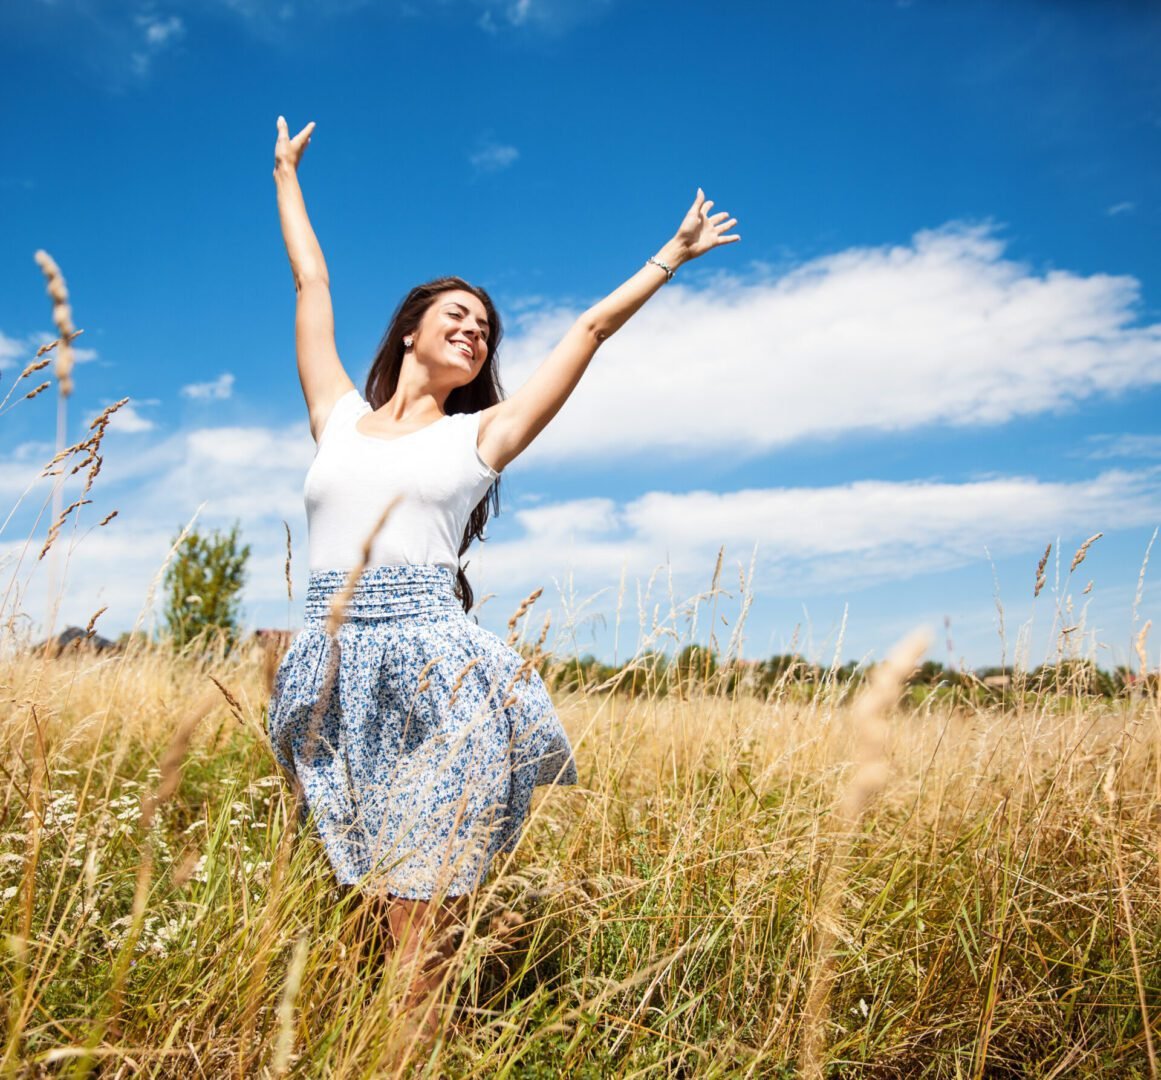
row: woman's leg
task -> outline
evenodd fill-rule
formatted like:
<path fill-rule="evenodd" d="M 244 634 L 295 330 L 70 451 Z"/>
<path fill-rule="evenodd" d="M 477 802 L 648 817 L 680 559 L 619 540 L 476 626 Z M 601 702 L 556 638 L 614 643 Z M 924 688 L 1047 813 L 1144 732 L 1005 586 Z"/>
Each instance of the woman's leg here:
<path fill-rule="evenodd" d="M 453 931 L 467 903 L 467 896 L 451 898 L 442 902 L 409 899 L 389 896 L 386 901 L 386 920 L 398 959 L 398 967 L 409 981 L 404 1003 L 408 1010 L 423 1010 L 420 1022 L 425 1037 L 433 1037 L 439 1029 L 439 1003 L 433 995 L 445 977 L 454 951 Z"/>

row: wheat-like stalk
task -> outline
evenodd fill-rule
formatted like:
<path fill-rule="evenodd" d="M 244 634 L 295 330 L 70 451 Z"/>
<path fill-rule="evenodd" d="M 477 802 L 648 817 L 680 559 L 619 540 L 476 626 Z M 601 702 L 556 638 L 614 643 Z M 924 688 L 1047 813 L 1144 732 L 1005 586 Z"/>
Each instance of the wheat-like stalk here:
<path fill-rule="evenodd" d="M 889 729 L 884 716 L 894 707 L 899 690 L 927 650 L 930 636 L 919 630 L 900 642 L 883 662 L 871 671 L 866 686 L 851 707 L 850 718 L 859 739 L 857 766 L 841 800 L 836 820 L 841 846 L 820 887 L 818 919 L 820 927 L 810 985 L 804 1010 L 803 1055 L 803 1075 L 822 1078 L 827 1004 L 833 976 L 833 952 L 842 899 L 849 871 L 848 864 L 854 831 L 868 802 L 885 784 L 889 771 L 886 759 L 886 742 Z"/>
<path fill-rule="evenodd" d="M 523 600 L 516 611 L 507 622 L 509 633 L 506 643 L 510 646 L 515 644 L 518 635 L 516 628 L 518 621 L 535 602 L 543 592 L 543 588 L 537 588 Z"/>
<path fill-rule="evenodd" d="M 241 705 L 227 687 L 211 674 L 207 676 L 214 683 L 228 703 L 234 716 L 240 723 L 244 723 L 242 715 Z"/>
<path fill-rule="evenodd" d="M 51 526 L 44 544 L 38 556 L 38 561 L 43 559 L 54 543 L 69 514 L 80 506 L 89 504 L 93 501 L 82 498 L 73 502 L 61 512 Z"/>
<path fill-rule="evenodd" d="M 1044 586 L 1046 579 L 1046 566 L 1051 552 L 1052 544 L 1049 542 L 1038 564 L 1036 574 L 1034 590 L 1034 598 L 1037 597 Z"/>
<path fill-rule="evenodd" d="M 37 359 L 29 363 L 22 372 L 17 381 L 21 380 L 33 373 L 42 369 L 51 362 L 51 358 L 45 357 L 46 358 Z"/>
<path fill-rule="evenodd" d="M 1083 562 L 1090 547 L 1094 542 L 1103 536 L 1103 532 L 1098 532 L 1084 541 L 1075 554 L 1070 565 L 1070 573 L 1074 571 Z"/>
<path fill-rule="evenodd" d="M 293 602 L 291 571 L 292 557 L 291 530 L 288 523 L 283 519 L 283 523 L 286 534 L 286 558 L 284 572 L 287 589 L 288 601 Z"/>
<path fill-rule="evenodd" d="M 481 662 L 482 657 L 472 657 L 468 662 L 461 670 L 457 676 L 452 688 L 449 700 L 449 707 L 455 703 L 458 693 L 462 687 L 464 679 L 468 671 Z"/>
<path fill-rule="evenodd" d="M 57 346 L 58 341 L 54 341 L 48 345 L 43 346 L 39 349 L 34 360 L 28 364 L 14 382 L 13 385 L 0 403 L 0 408 L 4 407 L 15 391 L 20 382 L 32 374 L 43 369 L 52 361 L 51 357 L 41 357 L 47 349 Z M 47 382 L 41 384 L 31 391 L 25 394 L 23 398 L 31 398 L 36 396 L 52 383 Z"/>
<path fill-rule="evenodd" d="M 46 290 L 53 301 L 53 319 L 60 333 L 55 374 L 59 383 L 61 396 L 67 398 L 73 391 L 72 369 L 76 358 L 70 342 L 76 333 L 73 323 L 67 285 L 58 265 L 48 253 L 41 249 L 36 252 L 34 257 L 47 281 Z"/>
<path fill-rule="evenodd" d="M 1134 648 L 1139 660 L 1141 676 L 1143 679 L 1148 673 L 1148 663 L 1146 647 L 1146 639 L 1151 626 L 1152 620 L 1147 620 L 1144 624 L 1134 640 Z"/>
<path fill-rule="evenodd" d="M 395 496 L 385 507 L 378 520 L 366 537 L 362 546 L 358 563 L 350 570 L 342 588 L 337 591 L 331 602 L 326 629 L 327 634 L 333 637 L 345 620 L 345 609 L 361 576 L 369 563 L 374 540 L 385 524 L 394 507 L 400 500 L 402 496 Z"/>
<path fill-rule="evenodd" d="M 278 1007 L 278 1034 L 272 1066 L 274 1076 L 280 1077 L 286 1074 L 290 1067 L 294 1043 L 294 1007 L 301 985 L 309 950 L 309 941 L 304 933 L 295 942 L 286 980 Z"/>

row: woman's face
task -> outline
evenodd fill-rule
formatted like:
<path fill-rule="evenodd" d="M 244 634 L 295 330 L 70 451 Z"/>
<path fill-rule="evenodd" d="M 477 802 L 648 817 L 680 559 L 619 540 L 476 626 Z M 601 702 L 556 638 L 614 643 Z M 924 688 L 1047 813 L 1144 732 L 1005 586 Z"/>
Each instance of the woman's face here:
<path fill-rule="evenodd" d="M 454 371 L 463 376 L 455 380 L 457 385 L 465 385 L 473 380 L 487 359 L 490 328 L 483 302 L 470 292 L 455 290 L 440 293 L 423 314 L 413 345 L 417 359 L 432 371 Z"/>

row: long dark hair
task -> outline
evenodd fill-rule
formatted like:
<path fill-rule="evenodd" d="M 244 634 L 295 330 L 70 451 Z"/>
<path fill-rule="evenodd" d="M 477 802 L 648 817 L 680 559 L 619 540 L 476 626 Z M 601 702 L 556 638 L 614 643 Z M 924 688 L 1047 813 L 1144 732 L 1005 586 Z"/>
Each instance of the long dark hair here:
<path fill-rule="evenodd" d="M 449 414 L 477 412 L 505 399 L 496 366 L 498 348 L 502 335 L 501 321 L 492 300 L 485 291 L 455 276 L 446 276 L 414 287 L 396 309 L 379 345 L 367 378 L 364 399 L 376 410 L 395 394 L 404 355 L 403 337 L 416 333 L 423 315 L 438 295 L 455 290 L 470 292 L 484 304 L 489 325 L 487 356 L 481 369 L 471 383 L 453 390 L 445 402 L 445 412 Z M 496 479 L 471 514 L 458 553 L 462 558 L 474 537 L 484 541 L 484 529 L 489 517 L 489 499 L 494 513 L 499 513 L 500 480 Z M 475 603 L 473 593 L 462 565 L 457 570 L 456 593 L 467 613 Z"/>

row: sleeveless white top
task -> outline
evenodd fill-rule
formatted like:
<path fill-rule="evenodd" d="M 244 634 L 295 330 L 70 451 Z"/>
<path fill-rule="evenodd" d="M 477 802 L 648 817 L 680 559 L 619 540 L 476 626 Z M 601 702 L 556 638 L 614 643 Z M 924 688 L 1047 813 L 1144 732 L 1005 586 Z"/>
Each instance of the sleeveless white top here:
<path fill-rule="evenodd" d="M 479 412 L 447 415 L 421 429 L 387 440 L 356 431 L 356 420 L 374 410 L 355 388 L 337 400 L 319 437 L 316 454 L 304 481 L 310 570 L 350 570 L 361 562 L 363 545 L 391 498 L 402 495 L 372 544 L 368 567 L 390 564 L 439 564 L 458 572 L 460 547 L 470 515 L 500 474 L 485 463 L 478 453 Z"/>

